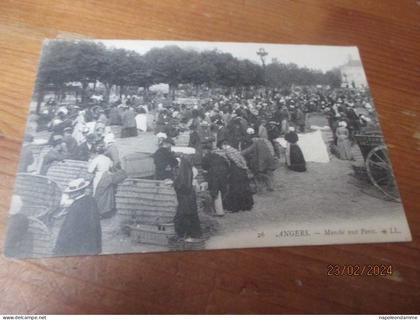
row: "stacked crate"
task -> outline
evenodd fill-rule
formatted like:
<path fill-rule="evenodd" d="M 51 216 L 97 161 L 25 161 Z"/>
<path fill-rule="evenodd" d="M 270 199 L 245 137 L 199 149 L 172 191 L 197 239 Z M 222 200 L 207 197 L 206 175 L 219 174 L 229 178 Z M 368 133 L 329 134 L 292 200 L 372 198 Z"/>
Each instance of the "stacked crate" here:
<path fill-rule="evenodd" d="M 165 185 L 164 181 L 141 179 L 126 179 L 124 182 L 118 185 L 116 196 L 116 202 L 117 212 L 120 219 L 121 226 L 125 231 L 129 231 L 133 241 L 164 246 L 168 246 L 169 239 L 175 235 L 174 225 L 173 221 L 176 213 L 177 203 L 175 191 L 172 186 Z"/>
<path fill-rule="evenodd" d="M 65 161 L 57 162 L 53 163 L 48 170 L 47 177 L 57 183 L 59 187 L 63 190 L 68 186 L 69 182 L 75 179 L 82 178 L 89 180 L 91 179 L 91 175 L 88 172 L 88 162 L 75 160 L 63 160 Z"/>

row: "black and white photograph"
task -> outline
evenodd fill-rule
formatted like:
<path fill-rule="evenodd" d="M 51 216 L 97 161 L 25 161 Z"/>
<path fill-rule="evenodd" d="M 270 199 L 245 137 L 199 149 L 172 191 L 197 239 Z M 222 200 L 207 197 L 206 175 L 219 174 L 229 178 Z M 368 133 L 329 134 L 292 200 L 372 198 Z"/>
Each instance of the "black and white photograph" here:
<path fill-rule="evenodd" d="M 32 99 L 28 109 L 26 130 L 11 203 L 4 252 L 10 258 L 26 258 L 260 247 L 410 241 L 411 237 L 379 119 L 357 47 L 277 44 L 178 41 L 102 40 L 44 40 Z"/>

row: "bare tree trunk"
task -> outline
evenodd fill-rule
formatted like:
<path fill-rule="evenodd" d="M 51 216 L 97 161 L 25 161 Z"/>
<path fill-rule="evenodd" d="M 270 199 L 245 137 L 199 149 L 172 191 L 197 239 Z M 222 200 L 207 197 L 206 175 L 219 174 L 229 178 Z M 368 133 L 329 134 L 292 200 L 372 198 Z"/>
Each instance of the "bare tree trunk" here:
<path fill-rule="evenodd" d="M 178 86 L 175 84 L 170 84 L 169 87 L 169 92 L 171 100 L 174 101 L 175 99 L 176 87 Z"/>
<path fill-rule="evenodd" d="M 109 102 L 110 98 L 110 96 L 112 85 L 108 83 L 104 83 L 105 89 L 105 93 L 104 100 L 107 104 Z"/>
<path fill-rule="evenodd" d="M 144 102 L 148 103 L 149 101 L 149 86 L 146 85 L 144 88 Z"/>
<path fill-rule="evenodd" d="M 87 92 L 86 92 L 88 87 L 88 83 L 87 81 L 83 81 L 82 84 L 82 102 L 86 102 L 87 98 Z"/>
<path fill-rule="evenodd" d="M 43 88 L 41 88 L 38 90 L 37 99 L 36 110 L 36 114 L 40 114 L 41 108 L 42 103 L 44 98 L 45 92 Z"/>

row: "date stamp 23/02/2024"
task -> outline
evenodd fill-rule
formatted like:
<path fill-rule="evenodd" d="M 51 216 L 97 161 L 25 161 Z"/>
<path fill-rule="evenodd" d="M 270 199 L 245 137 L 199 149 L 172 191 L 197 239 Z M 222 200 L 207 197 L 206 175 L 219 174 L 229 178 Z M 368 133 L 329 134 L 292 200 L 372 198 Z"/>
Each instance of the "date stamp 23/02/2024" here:
<path fill-rule="evenodd" d="M 369 264 L 365 265 L 353 264 L 355 265 L 350 264 L 346 265 L 336 264 L 329 264 L 327 267 L 327 276 L 392 276 L 393 272 L 393 265 L 377 264 Z"/>

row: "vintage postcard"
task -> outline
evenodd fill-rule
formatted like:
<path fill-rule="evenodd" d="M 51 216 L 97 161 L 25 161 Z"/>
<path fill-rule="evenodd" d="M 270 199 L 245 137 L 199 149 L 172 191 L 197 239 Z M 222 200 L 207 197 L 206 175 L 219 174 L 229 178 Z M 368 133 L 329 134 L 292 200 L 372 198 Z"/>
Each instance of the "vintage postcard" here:
<path fill-rule="evenodd" d="M 411 237 L 389 157 L 358 50 L 354 47 L 205 42 L 94 40 L 49 40 L 44 43 L 13 195 L 4 252 L 7 257 L 24 258 L 184 250 L 330 244 L 410 241 Z"/>

